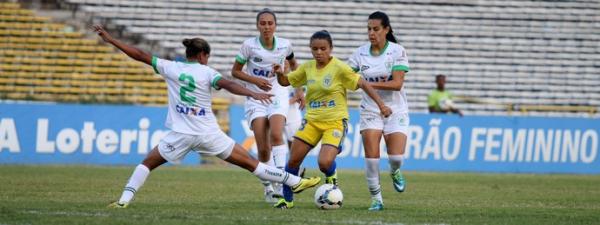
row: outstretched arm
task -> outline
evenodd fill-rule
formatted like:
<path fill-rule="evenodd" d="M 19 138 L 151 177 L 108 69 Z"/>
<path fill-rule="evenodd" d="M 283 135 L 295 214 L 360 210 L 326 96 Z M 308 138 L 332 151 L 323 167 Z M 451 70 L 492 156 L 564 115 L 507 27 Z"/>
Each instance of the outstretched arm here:
<path fill-rule="evenodd" d="M 271 99 L 270 98 L 274 95 L 263 93 L 259 93 L 253 92 L 242 86 L 232 81 L 225 79 L 221 79 L 217 81 L 217 85 L 222 88 L 227 90 L 232 93 L 238 95 L 251 97 L 264 103 L 271 103 Z"/>
<path fill-rule="evenodd" d="M 116 47 L 133 59 L 147 64 L 152 66 L 152 55 L 141 50 L 137 48 L 126 44 L 121 42 L 114 38 L 99 25 L 94 25 L 93 28 L 96 33 L 106 42 Z"/>
<path fill-rule="evenodd" d="M 363 79 L 359 79 L 358 83 L 358 87 L 364 90 L 366 94 L 370 97 L 375 101 L 379 108 L 381 113 L 384 117 L 388 117 L 392 112 L 390 108 L 384 104 L 383 100 L 382 100 L 373 87 L 367 82 Z"/>

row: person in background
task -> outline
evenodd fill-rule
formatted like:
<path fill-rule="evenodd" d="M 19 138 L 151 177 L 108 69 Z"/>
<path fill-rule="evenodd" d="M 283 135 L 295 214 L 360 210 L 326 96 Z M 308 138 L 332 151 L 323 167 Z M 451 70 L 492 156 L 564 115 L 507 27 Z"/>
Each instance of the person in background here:
<path fill-rule="evenodd" d="M 440 74 L 435 76 L 435 81 L 438 87 L 430 93 L 428 97 L 428 107 L 430 113 L 455 113 L 461 116 L 464 114 L 454 105 L 453 100 L 453 96 L 450 92 L 445 89 L 446 77 L 445 75 Z"/>

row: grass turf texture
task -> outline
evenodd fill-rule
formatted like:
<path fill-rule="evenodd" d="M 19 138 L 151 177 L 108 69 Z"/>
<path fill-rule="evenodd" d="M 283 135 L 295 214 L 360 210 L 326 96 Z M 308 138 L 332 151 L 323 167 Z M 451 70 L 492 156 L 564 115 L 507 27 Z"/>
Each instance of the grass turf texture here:
<path fill-rule="evenodd" d="M 370 200 L 363 171 L 340 170 L 339 175 L 341 188 L 345 196 L 343 208 L 333 211 L 318 210 L 313 203 L 314 188 L 296 196 L 296 207 L 289 210 L 274 209 L 263 201 L 262 187 L 257 178 L 240 168 L 210 167 L 165 167 L 154 170 L 128 209 L 106 209 L 109 203 L 118 199 L 125 183 L 134 167 L 44 166 L 12 166 L 2 165 L 0 169 L 0 224 L 236 224 L 378 224 L 532 224 L 594 224 L 600 222 L 600 176 L 558 175 L 531 175 L 405 172 L 408 183 L 407 192 L 399 194 L 394 191 L 388 173 L 382 173 L 382 185 L 385 204 L 385 210 L 381 212 L 367 212 Z M 322 175 L 315 170 L 308 170 L 307 175 Z"/>

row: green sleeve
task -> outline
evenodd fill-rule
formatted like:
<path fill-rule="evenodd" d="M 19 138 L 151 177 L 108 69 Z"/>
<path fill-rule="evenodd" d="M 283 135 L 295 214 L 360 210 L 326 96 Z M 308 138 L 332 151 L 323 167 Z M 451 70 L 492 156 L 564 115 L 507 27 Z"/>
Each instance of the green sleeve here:
<path fill-rule="evenodd" d="M 409 70 L 410 70 L 408 66 L 404 65 L 396 65 L 392 67 L 392 71 L 402 71 L 409 72 Z"/>
<path fill-rule="evenodd" d="M 240 63 L 240 64 L 244 65 L 247 61 L 246 59 L 239 55 L 236 55 L 236 59 L 235 57 L 236 62 Z"/>
<path fill-rule="evenodd" d="M 154 70 L 154 71 L 156 74 L 160 74 L 158 69 L 157 66 L 157 62 L 158 58 L 154 56 L 152 58 L 151 64 L 152 62 L 152 66 Z"/>

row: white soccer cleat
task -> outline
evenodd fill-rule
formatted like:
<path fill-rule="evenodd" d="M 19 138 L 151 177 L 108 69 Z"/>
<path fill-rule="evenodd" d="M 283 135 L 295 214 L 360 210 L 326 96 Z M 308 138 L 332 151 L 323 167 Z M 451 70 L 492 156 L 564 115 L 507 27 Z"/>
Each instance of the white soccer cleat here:
<path fill-rule="evenodd" d="M 279 200 L 279 198 L 273 190 L 272 189 L 270 190 L 265 190 L 264 197 L 266 202 L 269 203 L 277 203 Z"/>

